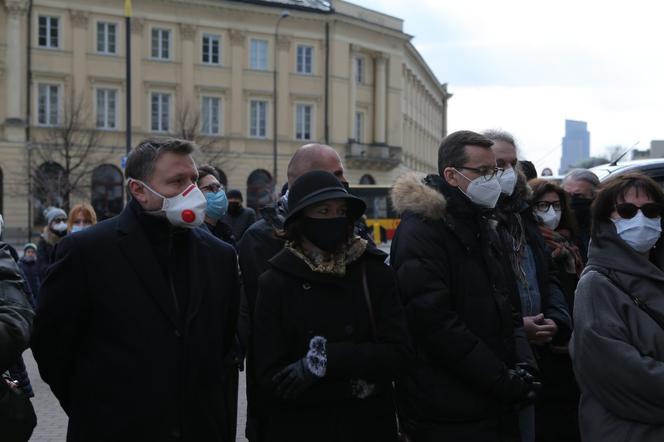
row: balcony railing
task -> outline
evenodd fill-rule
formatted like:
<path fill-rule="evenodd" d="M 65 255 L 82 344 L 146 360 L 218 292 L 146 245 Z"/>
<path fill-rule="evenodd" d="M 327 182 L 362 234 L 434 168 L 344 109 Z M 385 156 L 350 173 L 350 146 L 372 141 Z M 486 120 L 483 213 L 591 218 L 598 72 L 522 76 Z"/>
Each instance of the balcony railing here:
<path fill-rule="evenodd" d="M 356 142 L 353 140 L 349 140 L 346 146 L 346 162 L 353 167 L 386 170 L 392 169 L 398 166 L 402 160 L 402 148 L 397 146 L 391 146 L 384 144 L 365 144 Z"/>

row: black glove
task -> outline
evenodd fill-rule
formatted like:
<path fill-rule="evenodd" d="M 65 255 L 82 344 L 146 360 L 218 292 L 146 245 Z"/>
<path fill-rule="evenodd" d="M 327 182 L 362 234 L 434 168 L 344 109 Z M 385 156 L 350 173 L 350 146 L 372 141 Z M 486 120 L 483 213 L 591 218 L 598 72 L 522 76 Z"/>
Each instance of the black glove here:
<path fill-rule="evenodd" d="M 536 392 L 533 383 L 531 383 L 525 377 L 529 377 L 535 379 L 523 369 L 508 369 L 496 382 L 492 389 L 492 393 L 502 399 L 505 404 L 509 406 L 516 406 L 522 408 L 533 403 L 536 398 Z"/>
<path fill-rule="evenodd" d="M 279 372 L 271 379 L 274 384 L 277 396 L 283 399 L 295 399 L 303 392 L 312 386 L 316 382 L 324 377 L 327 365 L 326 340 L 318 336 L 311 339 L 309 351 L 305 357 L 289 365 Z"/>
<path fill-rule="evenodd" d="M 272 380 L 275 385 L 276 394 L 283 399 L 296 399 L 301 393 L 307 389 L 321 378 L 313 374 L 307 367 L 306 358 L 302 358 L 294 363 L 290 364 L 274 376 Z"/>

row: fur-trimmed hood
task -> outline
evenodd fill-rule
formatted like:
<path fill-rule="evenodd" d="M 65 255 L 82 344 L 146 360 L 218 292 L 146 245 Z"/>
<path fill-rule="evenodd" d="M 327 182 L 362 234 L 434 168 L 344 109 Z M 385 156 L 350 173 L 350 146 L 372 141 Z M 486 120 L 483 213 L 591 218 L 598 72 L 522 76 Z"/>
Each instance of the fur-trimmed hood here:
<path fill-rule="evenodd" d="M 426 184 L 427 174 L 415 172 L 410 172 L 403 175 L 397 179 L 391 191 L 391 195 L 393 206 L 396 211 L 400 215 L 407 211 L 418 215 L 429 220 L 440 220 L 444 218 L 446 213 L 447 201 L 444 195 L 440 193 L 437 189 Z"/>

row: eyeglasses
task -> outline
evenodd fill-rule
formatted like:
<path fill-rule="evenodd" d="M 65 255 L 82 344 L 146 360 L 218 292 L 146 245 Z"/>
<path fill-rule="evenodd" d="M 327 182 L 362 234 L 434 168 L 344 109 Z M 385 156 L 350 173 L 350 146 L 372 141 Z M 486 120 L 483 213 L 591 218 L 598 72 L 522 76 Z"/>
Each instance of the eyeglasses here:
<path fill-rule="evenodd" d="M 560 201 L 553 202 L 545 201 L 538 201 L 534 203 L 534 206 L 538 212 L 547 212 L 552 205 L 554 210 L 554 211 L 559 212 L 561 211 L 561 205 Z"/>
<path fill-rule="evenodd" d="M 496 167 L 494 168 L 476 168 L 463 166 L 455 167 L 456 170 L 462 169 L 469 170 L 483 177 L 487 181 L 489 181 L 496 177 L 500 178 L 504 172 L 504 169 Z"/>
<path fill-rule="evenodd" d="M 206 192 L 216 193 L 223 189 L 222 185 L 221 185 L 217 183 L 211 183 L 207 185 L 200 188 L 201 191 Z"/>
<path fill-rule="evenodd" d="M 664 208 L 661 204 L 655 203 L 647 203 L 639 207 L 634 204 L 630 203 L 622 203 L 616 205 L 615 208 L 621 218 L 626 219 L 632 219 L 640 209 L 644 216 L 648 218 L 655 218 L 661 216 Z"/>

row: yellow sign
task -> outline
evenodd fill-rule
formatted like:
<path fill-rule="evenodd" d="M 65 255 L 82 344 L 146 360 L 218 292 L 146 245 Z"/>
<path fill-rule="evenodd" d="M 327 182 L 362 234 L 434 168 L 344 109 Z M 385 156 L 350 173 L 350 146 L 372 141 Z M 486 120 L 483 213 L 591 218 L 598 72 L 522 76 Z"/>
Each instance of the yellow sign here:
<path fill-rule="evenodd" d="M 125 16 L 127 17 L 131 17 L 132 9 L 132 4 L 131 0 L 125 0 Z"/>

